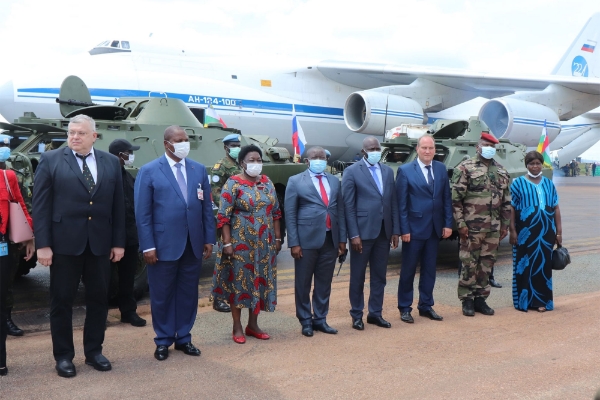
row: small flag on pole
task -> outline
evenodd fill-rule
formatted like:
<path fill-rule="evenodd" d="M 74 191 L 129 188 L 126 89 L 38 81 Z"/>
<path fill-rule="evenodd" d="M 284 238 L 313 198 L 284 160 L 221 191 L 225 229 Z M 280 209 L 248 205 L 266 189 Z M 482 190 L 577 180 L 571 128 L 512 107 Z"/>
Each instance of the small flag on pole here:
<path fill-rule="evenodd" d="M 539 143 L 537 147 L 537 152 L 541 153 L 544 159 L 544 166 L 548 167 L 552 167 L 551 160 L 549 152 L 549 140 L 547 134 L 546 120 L 545 119 Z"/>
<path fill-rule="evenodd" d="M 224 127 L 222 128 L 227 128 L 227 126 L 223 120 L 218 114 L 214 108 L 211 103 L 211 105 L 206 109 L 205 113 L 205 117 L 204 126 L 205 128 L 209 126 L 209 124 L 218 123 L 219 123 Z"/>
<path fill-rule="evenodd" d="M 303 153 L 307 142 L 299 121 L 297 118 L 294 105 L 291 106 L 293 107 L 292 114 L 292 141 L 295 155 L 301 156 Z"/>

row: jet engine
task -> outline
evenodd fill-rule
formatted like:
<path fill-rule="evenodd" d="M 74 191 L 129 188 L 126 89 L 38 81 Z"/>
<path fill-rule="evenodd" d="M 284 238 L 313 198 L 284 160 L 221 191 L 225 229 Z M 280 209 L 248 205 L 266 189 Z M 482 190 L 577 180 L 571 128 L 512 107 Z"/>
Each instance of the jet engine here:
<path fill-rule="evenodd" d="M 344 119 L 347 126 L 352 131 L 365 134 L 383 135 L 387 130 L 402 124 L 421 124 L 424 120 L 424 113 L 422 107 L 414 100 L 400 96 L 390 95 L 384 93 L 371 91 L 362 91 L 353 93 L 347 98 L 344 109 Z"/>
<path fill-rule="evenodd" d="M 508 98 L 500 98 L 487 101 L 481 108 L 479 112 L 479 117 L 490 129 L 492 134 L 498 138 L 508 139 L 514 143 L 520 143 L 530 147 L 536 146 L 539 142 L 542 129 L 545 122 L 547 129 L 547 136 L 551 142 L 560 132 L 561 128 L 560 121 L 556 113 L 549 108 L 539 104 L 526 101 Z"/>

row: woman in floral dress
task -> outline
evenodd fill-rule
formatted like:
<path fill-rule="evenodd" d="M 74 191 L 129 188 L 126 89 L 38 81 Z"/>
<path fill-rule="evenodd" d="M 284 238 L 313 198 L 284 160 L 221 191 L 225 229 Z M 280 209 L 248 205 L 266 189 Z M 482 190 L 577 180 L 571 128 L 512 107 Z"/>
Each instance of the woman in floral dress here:
<path fill-rule="evenodd" d="M 510 242 L 513 246 L 513 302 L 516 309 L 522 311 L 532 309 L 542 312 L 553 309 L 552 274 L 552 264 L 551 260 L 554 244 L 562 244 L 562 232 L 561 217 L 556 189 L 552 181 L 542 176 L 543 155 L 536 151 L 531 151 L 525 155 L 525 163 L 528 173 L 514 180 L 510 188 L 512 199 L 511 205 Z"/>
<path fill-rule="evenodd" d="M 241 148 L 238 158 L 242 173 L 231 177 L 222 189 L 216 227 L 221 229 L 221 236 L 217 249 L 217 257 L 213 279 L 212 297 L 227 301 L 231 306 L 233 322 L 233 340 L 237 343 L 246 343 L 241 321 L 241 308 L 247 308 L 249 312 L 248 324 L 245 329 L 245 334 L 260 339 L 269 339 L 269 335 L 259 328 L 257 321 L 259 311 L 274 311 L 276 304 L 276 256 L 281 249 L 280 226 L 281 213 L 274 185 L 267 176 L 261 175 L 262 165 L 262 153 L 259 147 L 252 145 Z"/>

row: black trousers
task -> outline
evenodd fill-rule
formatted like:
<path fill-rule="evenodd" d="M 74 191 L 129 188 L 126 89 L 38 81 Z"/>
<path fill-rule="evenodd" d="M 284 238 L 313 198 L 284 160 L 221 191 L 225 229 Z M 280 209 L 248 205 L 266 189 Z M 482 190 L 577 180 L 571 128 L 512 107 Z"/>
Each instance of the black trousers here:
<path fill-rule="evenodd" d="M 7 296 L 9 281 L 13 278 L 10 276 L 11 270 L 11 263 L 10 256 L 6 256 L 0 257 L 0 368 L 5 367 L 6 365 L 6 350 L 7 328 L 5 321 L 7 317 Z"/>
<path fill-rule="evenodd" d="M 85 294 L 86 316 L 83 335 L 84 353 L 86 357 L 91 357 L 101 353 L 105 334 L 105 330 L 108 307 L 108 290 L 110 278 L 110 264 L 109 255 L 95 256 L 91 251 L 88 245 L 83 253 L 77 256 L 54 254 L 52 264 L 50 268 L 50 292 L 51 298 L 50 321 L 54 356 L 57 361 L 63 359 L 72 360 L 75 354 L 73 340 L 72 317 L 72 307 L 79 283 L 81 278 L 85 286 Z"/>
<path fill-rule="evenodd" d="M 122 316 L 136 311 L 137 307 L 137 303 L 134 296 L 134 284 L 138 261 L 138 245 L 133 246 L 127 246 L 123 257 L 120 261 L 116 263 L 118 271 L 118 280 L 119 278 L 118 293 L 119 309 Z"/>

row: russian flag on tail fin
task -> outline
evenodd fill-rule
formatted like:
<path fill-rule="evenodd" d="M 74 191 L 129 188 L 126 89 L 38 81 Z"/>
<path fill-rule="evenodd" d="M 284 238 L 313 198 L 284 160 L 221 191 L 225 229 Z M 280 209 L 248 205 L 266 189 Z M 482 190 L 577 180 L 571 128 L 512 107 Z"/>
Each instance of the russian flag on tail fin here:
<path fill-rule="evenodd" d="M 583 51 L 589 52 L 592 53 L 594 52 L 596 44 L 597 44 L 596 42 L 592 40 L 589 40 L 585 42 L 581 49 Z"/>
<path fill-rule="evenodd" d="M 299 121 L 297 118 L 294 105 L 291 106 L 293 107 L 292 114 L 292 141 L 294 149 L 294 153 L 301 156 L 303 153 L 307 142 Z"/>

